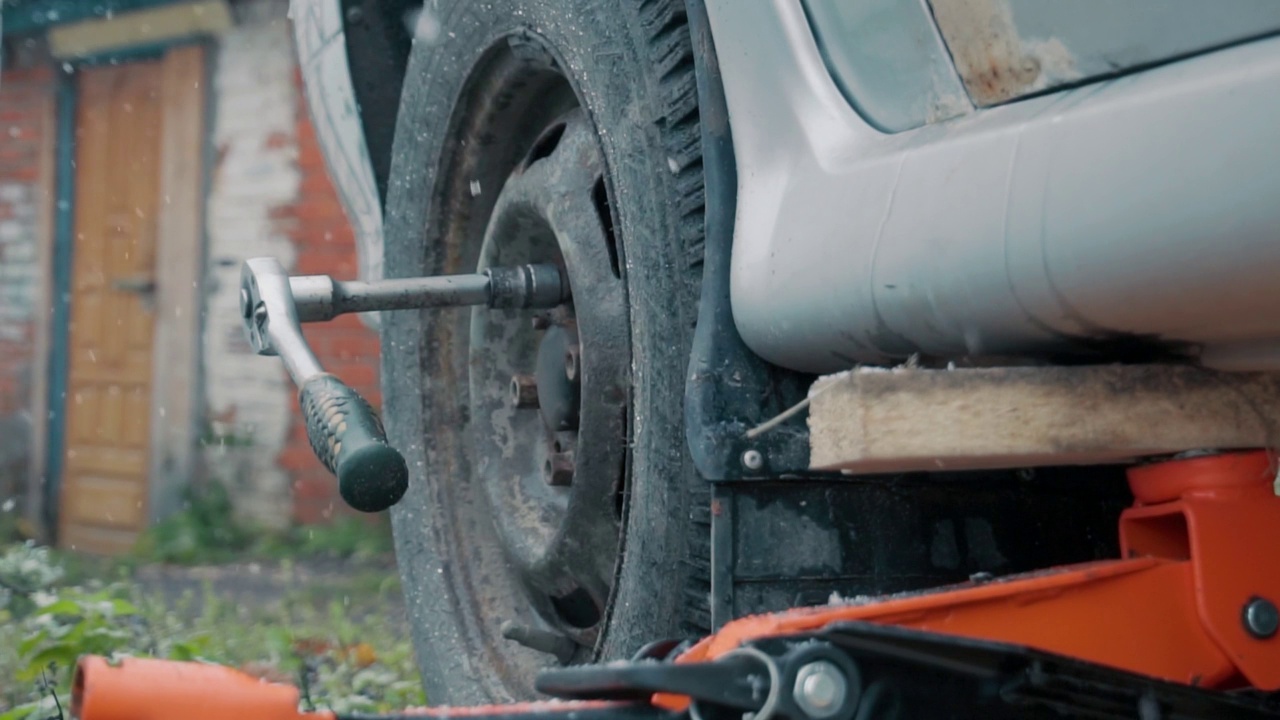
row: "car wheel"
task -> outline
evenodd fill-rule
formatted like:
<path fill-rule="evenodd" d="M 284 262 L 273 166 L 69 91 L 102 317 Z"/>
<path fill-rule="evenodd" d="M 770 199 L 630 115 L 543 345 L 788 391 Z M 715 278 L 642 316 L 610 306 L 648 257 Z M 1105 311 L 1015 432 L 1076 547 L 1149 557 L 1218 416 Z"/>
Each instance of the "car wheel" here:
<path fill-rule="evenodd" d="M 534 674 L 544 666 L 624 656 L 656 637 L 694 635 L 707 629 L 707 489 L 693 470 L 683 435 L 683 388 L 699 294 L 703 221 L 700 139 L 691 46 L 682 3 L 668 0 L 636 0 L 602 5 L 594 0 L 443 0 L 426 4 L 409 62 L 398 121 L 386 211 L 385 267 L 389 278 L 471 272 L 489 266 L 552 262 L 565 269 L 573 301 L 551 312 L 477 309 L 388 314 L 383 331 L 384 413 L 391 442 L 404 451 L 412 475 L 410 490 L 391 516 L 418 660 L 431 703 L 476 703 L 530 697 Z"/>

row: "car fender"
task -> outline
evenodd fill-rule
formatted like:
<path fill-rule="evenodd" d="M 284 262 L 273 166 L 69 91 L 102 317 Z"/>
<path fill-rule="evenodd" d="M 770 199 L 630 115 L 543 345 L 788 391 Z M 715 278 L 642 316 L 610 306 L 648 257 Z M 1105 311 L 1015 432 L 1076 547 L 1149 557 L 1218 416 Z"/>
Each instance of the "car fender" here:
<path fill-rule="evenodd" d="M 308 107 L 331 180 L 336 188 L 355 235 L 360 279 L 379 280 L 383 275 L 383 219 L 381 202 L 349 67 L 343 20 L 344 14 L 339 0 L 291 0 L 290 10 Z"/>

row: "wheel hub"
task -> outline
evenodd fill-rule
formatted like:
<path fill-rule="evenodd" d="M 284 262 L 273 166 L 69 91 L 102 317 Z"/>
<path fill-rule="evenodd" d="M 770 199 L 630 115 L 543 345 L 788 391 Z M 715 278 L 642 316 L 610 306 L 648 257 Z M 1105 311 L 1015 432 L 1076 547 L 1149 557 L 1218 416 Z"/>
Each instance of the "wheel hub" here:
<path fill-rule="evenodd" d="M 472 315 L 470 337 L 470 407 L 473 450 L 478 473 L 511 574 L 528 599 L 532 614 L 503 635 L 515 639 L 558 633 L 589 653 L 598 639 L 600 620 L 605 616 L 617 560 L 621 522 L 618 497 L 625 487 L 630 356 L 625 285 L 616 268 L 607 205 L 600 202 L 605 180 L 604 164 L 593 127 L 582 112 L 576 109 L 550 125 L 503 186 L 490 219 L 480 253 L 479 268 L 508 265 L 519 260 L 556 263 L 563 268 L 572 292 L 572 302 L 541 316 L 522 311 L 475 310 Z M 555 655 L 563 661 L 562 645 Z"/>
<path fill-rule="evenodd" d="M 552 433 L 577 432 L 580 416 L 581 386 L 579 369 L 580 351 L 576 330 L 571 326 L 553 326 L 544 333 L 537 352 L 535 377 L 539 411 L 546 429 Z"/>

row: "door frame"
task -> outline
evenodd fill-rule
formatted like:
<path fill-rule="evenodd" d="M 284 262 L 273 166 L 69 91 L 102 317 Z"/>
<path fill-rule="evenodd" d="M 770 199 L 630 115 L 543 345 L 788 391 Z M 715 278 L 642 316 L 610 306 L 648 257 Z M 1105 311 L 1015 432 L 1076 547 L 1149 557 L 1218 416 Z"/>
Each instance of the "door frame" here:
<path fill-rule="evenodd" d="M 55 197 L 51 291 L 48 298 L 52 312 L 43 403 L 46 409 L 45 446 L 34 453 L 44 461 L 40 516 L 47 539 L 57 541 L 66 442 L 67 390 L 70 351 L 71 279 L 75 252 L 76 126 L 78 106 L 77 77 L 81 68 L 158 59 L 163 63 L 172 50 L 198 53 L 200 80 L 192 98 L 198 105 L 183 126 L 168 122 L 168 104 L 162 96 L 160 183 L 171 202 L 160 202 L 157 216 L 156 283 L 147 481 L 149 524 L 178 509 L 183 487 L 195 476 L 203 384 L 200 347 L 203 327 L 204 262 L 207 244 L 204 215 L 213 152 L 207 119 L 211 104 L 213 43 L 205 37 L 138 46 L 63 62 L 57 74 L 56 104 Z M 183 147 L 183 141 L 198 138 L 197 147 Z"/>

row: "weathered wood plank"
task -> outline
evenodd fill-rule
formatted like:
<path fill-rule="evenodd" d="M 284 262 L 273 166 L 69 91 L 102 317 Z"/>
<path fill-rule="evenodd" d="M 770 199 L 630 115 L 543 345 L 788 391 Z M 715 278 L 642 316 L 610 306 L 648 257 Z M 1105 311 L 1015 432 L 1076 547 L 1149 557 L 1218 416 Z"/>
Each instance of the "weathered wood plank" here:
<path fill-rule="evenodd" d="M 204 247 L 205 155 L 207 144 L 205 121 L 208 89 L 205 48 L 199 44 L 169 49 L 162 62 L 160 191 L 162 195 L 157 222 L 158 231 L 157 266 L 164 269 L 156 278 L 152 405 L 149 409 L 151 449 L 149 507 L 150 520 L 157 521 L 177 509 L 182 489 L 195 474 L 200 384 L 199 369 L 201 324 L 198 319 L 203 298 Z"/>
<path fill-rule="evenodd" d="M 821 379 L 813 386 L 809 420 L 812 469 L 870 473 L 925 470 L 1027 467 L 1066 464 L 1101 464 L 1197 449 L 1223 449 L 1274 446 L 1280 439 L 1280 374 L 1214 372 L 1186 365 L 1111 366 L 998 368 L 940 370 L 926 369 L 862 370 Z"/>

